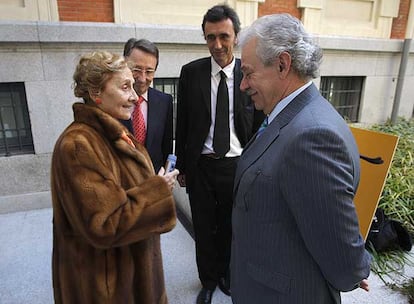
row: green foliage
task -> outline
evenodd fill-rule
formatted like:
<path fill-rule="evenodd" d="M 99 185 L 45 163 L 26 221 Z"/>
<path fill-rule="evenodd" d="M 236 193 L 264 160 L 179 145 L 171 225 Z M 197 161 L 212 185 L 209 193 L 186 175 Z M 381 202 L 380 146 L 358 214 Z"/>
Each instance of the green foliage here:
<path fill-rule="evenodd" d="M 373 258 L 371 268 L 379 277 L 385 284 L 389 286 L 391 285 L 395 287 L 403 285 L 408 278 L 404 273 L 404 266 L 414 266 L 414 262 L 410 259 L 411 255 L 410 253 L 406 253 L 398 250 L 379 253 L 375 251 L 373 247 L 369 248 Z"/>
<path fill-rule="evenodd" d="M 408 298 L 408 304 L 414 304 L 414 278 L 410 278 L 404 274 L 404 266 L 414 266 L 411 254 L 401 251 L 392 251 L 380 253 L 376 252 L 374 248 L 371 245 L 370 251 L 373 257 L 371 268 L 373 272 L 377 274 L 384 284 L 393 290 L 399 292 Z"/>
<path fill-rule="evenodd" d="M 389 284 L 390 287 L 394 290 L 398 291 L 404 295 L 408 297 L 409 304 L 414 304 L 414 278 L 410 278 L 412 279 L 409 279 L 405 282 L 400 285 L 396 284 Z"/>
<path fill-rule="evenodd" d="M 414 145 L 414 119 L 408 120 L 402 118 L 394 125 L 389 122 L 383 125 L 376 125 L 372 126 L 372 130 L 378 131 L 399 136 L 399 141 L 396 150 L 380 201 L 379 205 L 390 218 L 400 221 L 412 236 L 414 233 L 414 161 L 413 157 Z M 394 251 L 383 253 L 378 253 L 371 247 L 373 258 L 372 269 L 387 286 L 407 296 L 410 304 L 414 302 L 414 278 L 409 278 L 404 275 L 404 265 L 414 266 L 411 258 L 410 260 L 410 254 L 402 251 Z"/>
<path fill-rule="evenodd" d="M 408 229 L 411 234 L 414 234 L 414 160 L 413 156 L 414 146 L 414 119 L 408 120 L 404 119 L 400 119 L 397 123 L 393 125 L 389 122 L 383 125 L 375 125 L 370 129 L 399 136 L 399 141 L 392 163 L 389 174 L 386 181 L 382 195 L 379 202 L 379 207 L 383 208 L 386 214 L 391 218 L 400 221 Z"/>

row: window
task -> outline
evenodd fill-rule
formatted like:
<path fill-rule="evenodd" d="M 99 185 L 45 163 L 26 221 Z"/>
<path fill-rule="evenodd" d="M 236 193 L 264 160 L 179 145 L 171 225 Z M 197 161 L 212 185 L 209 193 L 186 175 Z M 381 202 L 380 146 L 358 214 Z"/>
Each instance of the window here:
<path fill-rule="evenodd" d="M 327 99 L 345 119 L 351 122 L 357 122 L 359 118 L 359 113 L 361 94 L 364 77 L 321 77 L 320 91 L 323 97 Z"/>
<path fill-rule="evenodd" d="M 169 94 L 173 96 L 173 133 L 175 137 L 176 116 L 177 100 L 177 94 L 179 78 L 157 78 L 153 80 L 153 84 L 154 88 L 165 93 Z"/>
<path fill-rule="evenodd" d="M 24 85 L 23 83 L 0 83 L 0 156 L 8 156 L 13 155 L 34 153 L 34 149 L 32 137 L 30 120 L 28 110 Z"/>

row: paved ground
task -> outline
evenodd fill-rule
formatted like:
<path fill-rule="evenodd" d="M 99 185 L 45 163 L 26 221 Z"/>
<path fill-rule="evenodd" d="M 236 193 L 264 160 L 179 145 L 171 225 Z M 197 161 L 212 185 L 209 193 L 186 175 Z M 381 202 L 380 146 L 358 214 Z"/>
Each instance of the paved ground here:
<path fill-rule="evenodd" d="M 24 303 L 39 304 L 48 304 L 53 302 L 51 278 L 52 216 L 52 209 L 43 209 L 12 213 L 0 214 L 0 304 L 20 304 Z M 190 304 L 195 303 L 195 299 L 200 287 L 195 264 L 194 243 L 192 239 L 180 223 L 172 232 L 162 236 L 162 246 L 167 290 L 170 304 Z M 409 303 L 404 297 L 389 289 L 373 274 L 370 278 L 371 289 L 369 293 L 359 290 L 343 294 L 342 299 L 344 304 L 384 303 L 401 304 Z M 231 299 L 223 294 L 217 289 L 214 295 L 213 304 L 231 304 Z M 414 276 L 414 268 L 407 268 L 407 275 Z"/>

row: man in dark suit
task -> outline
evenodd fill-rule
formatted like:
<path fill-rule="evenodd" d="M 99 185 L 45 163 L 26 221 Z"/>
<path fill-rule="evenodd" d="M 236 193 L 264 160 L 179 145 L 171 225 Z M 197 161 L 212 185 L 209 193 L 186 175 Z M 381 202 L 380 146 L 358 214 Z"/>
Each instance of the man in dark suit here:
<path fill-rule="evenodd" d="M 130 63 L 135 81 L 134 88 L 142 101 L 135 109 L 130 120 L 125 121 L 121 121 L 139 141 L 144 144 L 151 158 L 156 172 L 165 164 L 168 154 L 172 153 L 173 147 L 173 109 L 172 96 L 159 91 L 150 87 L 154 78 L 155 72 L 158 66 L 159 56 L 159 51 L 155 44 L 145 39 L 139 39 L 131 38 L 126 43 L 124 47 L 124 55 Z M 134 128 L 134 120 L 139 118 L 144 120 L 142 139 L 137 133 L 137 127 Z"/>
<path fill-rule="evenodd" d="M 195 236 L 197 265 L 202 288 L 197 298 L 197 303 L 209 303 L 217 285 L 225 294 L 230 295 L 228 270 L 230 257 L 231 231 L 232 192 L 235 168 L 243 147 L 251 137 L 258 125 L 253 122 L 256 114 L 249 98 L 240 92 L 239 87 L 242 76 L 240 70 L 240 60 L 235 58 L 233 52 L 240 26 L 240 21 L 235 11 L 226 5 L 217 5 L 206 12 L 202 24 L 202 28 L 211 56 L 193 61 L 183 66 L 181 72 L 178 93 L 176 139 L 177 168 L 183 173 L 177 177 L 181 186 L 186 186 L 190 201 Z M 221 108 L 224 99 L 227 105 Z M 223 92 L 226 98 L 221 98 Z M 263 113 L 259 119 L 263 119 Z"/>
<path fill-rule="evenodd" d="M 235 179 L 234 193 L 235 197 L 232 221 L 233 231 L 231 266 L 231 284 L 233 303 L 238 304 L 260 303 L 265 304 L 323 304 L 340 303 L 340 291 L 349 291 L 358 287 L 368 290 L 367 278 L 369 274 L 371 257 L 364 247 L 364 241 L 360 235 L 357 216 L 353 202 L 360 176 L 359 155 L 355 141 L 346 123 L 328 101 L 323 98 L 311 80 L 317 76 L 322 54 L 321 50 L 306 32 L 299 20 L 287 14 L 262 16 L 240 34 L 239 38 L 242 49 L 242 69 L 244 77 L 240 88 L 250 95 L 256 108 L 262 110 L 268 117 L 255 137 L 247 144 L 239 161 Z"/>

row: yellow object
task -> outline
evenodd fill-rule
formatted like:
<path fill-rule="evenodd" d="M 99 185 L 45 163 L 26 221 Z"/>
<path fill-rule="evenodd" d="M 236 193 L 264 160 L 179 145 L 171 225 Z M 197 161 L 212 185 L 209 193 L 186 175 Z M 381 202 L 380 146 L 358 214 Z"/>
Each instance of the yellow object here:
<path fill-rule="evenodd" d="M 359 221 L 361 235 L 366 240 L 380 197 L 382 193 L 389 170 L 398 142 L 398 136 L 383 133 L 359 128 L 351 127 L 351 130 L 356 140 L 360 155 L 371 158 L 375 158 L 379 157 L 383 160 L 383 164 L 374 164 L 360 158 L 361 168 L 361 174 L 360 183 L 354 201 Z"/>

